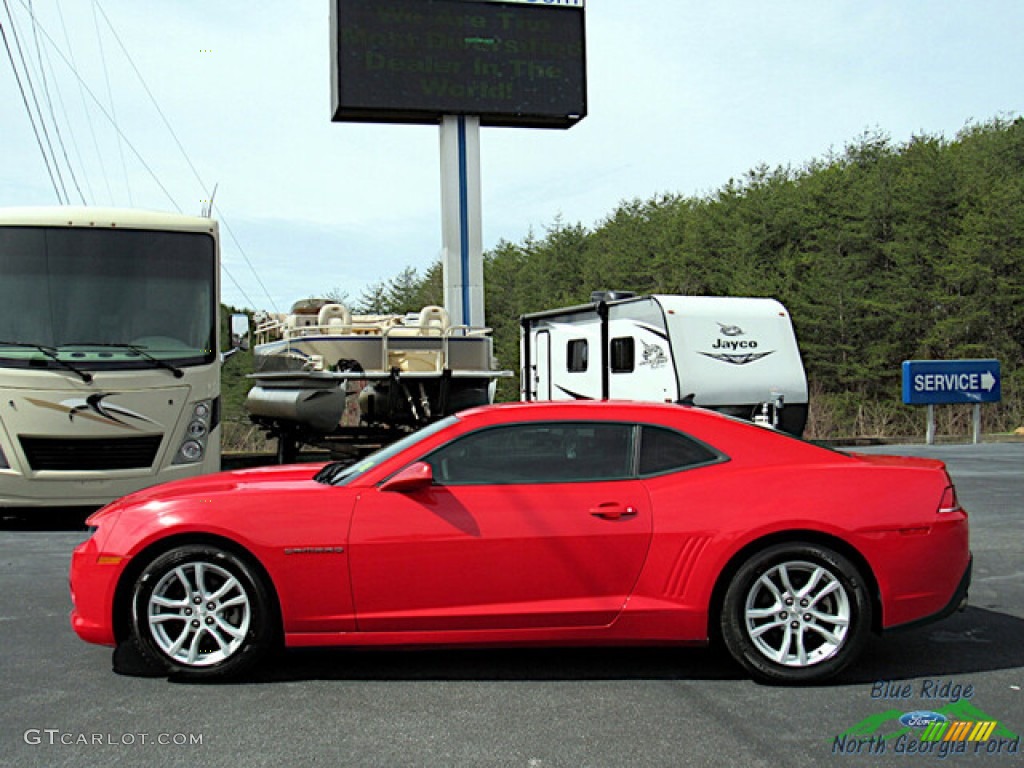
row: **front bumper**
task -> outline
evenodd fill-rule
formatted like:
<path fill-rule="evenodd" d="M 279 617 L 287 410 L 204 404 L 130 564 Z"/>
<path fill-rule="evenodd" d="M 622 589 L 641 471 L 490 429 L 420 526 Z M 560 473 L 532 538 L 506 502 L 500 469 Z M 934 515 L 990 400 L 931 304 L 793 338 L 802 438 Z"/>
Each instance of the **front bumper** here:
<path fill-rule="evenodd" d="M 69 582 L 73 607 L 70 618 L 72 628 L 82 640 L 92 643 L 113 646 L 115 642 L 113 623 L 113 606 L 116 587 L 124 565 L 120 558 L 101 558 L 95 535 L 75 548 L 72 555 L 69 578 Z"/>

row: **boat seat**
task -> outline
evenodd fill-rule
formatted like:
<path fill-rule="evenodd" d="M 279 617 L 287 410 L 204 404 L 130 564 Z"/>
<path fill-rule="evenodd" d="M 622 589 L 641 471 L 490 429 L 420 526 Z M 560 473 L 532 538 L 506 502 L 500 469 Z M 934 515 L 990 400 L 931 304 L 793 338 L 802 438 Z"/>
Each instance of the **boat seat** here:
<path fill-rule="evenodd" d="M 325 329 L 328 334 L 333 335 L 339 335 L 347 333 L 351 330 L 352 324 L 352 317 L 350 312 L 344 305 L 337 303 L 331 303 L 323 306 L 319 311 L 317 317 L 317 324 L 321 327 Z"/>
<path fill-rule="evenodd" d="M 444 332 L 450 328 L 450 320 L 447 311 L 442 307 L 435 305 L 430 305 L 423 308 L 420 312 L 418 318 L 418 326 L 420 335 L 444 335 Z"/>

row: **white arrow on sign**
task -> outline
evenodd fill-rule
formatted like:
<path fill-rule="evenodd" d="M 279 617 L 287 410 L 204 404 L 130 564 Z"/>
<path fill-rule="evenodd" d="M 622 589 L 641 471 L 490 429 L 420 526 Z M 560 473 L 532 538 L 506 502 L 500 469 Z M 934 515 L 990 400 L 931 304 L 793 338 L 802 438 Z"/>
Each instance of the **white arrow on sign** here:
<path fill-rule="evenodd" d="M 985 371 L 981 377 L 981 387 L 987 391 L 991 391 L 995 385 L 997 381 L 995 377 L 990 371 Z"/>

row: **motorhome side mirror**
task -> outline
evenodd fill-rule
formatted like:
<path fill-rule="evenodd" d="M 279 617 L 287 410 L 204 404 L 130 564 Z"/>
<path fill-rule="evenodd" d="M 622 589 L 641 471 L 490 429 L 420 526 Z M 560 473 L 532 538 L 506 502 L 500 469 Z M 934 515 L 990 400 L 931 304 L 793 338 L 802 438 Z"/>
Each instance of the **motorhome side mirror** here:
<path fill-rule="evenodd" d="M 417 462 L 402 470 L 383 483 L 380 487 L 380 491 L 406 493 L 411 493 L 428 488 L 433 484 L 432 466 L 424 462 Z"/>
<path fill-rule="evenodd" d="M 251 325 L 249 316 L 244 313 L 231 314 L 230 323 L 231 348 L 237 350 L 247 351 L 250 347 Z"/>

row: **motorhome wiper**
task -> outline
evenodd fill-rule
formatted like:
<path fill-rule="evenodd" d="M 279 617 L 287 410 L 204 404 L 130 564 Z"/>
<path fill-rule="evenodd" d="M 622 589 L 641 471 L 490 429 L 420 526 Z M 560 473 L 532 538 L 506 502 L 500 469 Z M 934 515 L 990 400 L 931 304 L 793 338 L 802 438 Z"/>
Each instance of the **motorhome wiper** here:
<path fill-rule="evenodd" d="M 9 346 L 35 349 L 41 352 L 62 367 L 76 374 L 86 383 L 91 383 L 93 379 L 93 375 L 60 358 L 55 348 L 33 343 L 28 343 L 5 341 L 0 341 L 0 346 Z"/>
<path fill-rule="evenodd" d="M 182 378 L 184 374 L 183 370 L 166 361 L 162 360 L 151 355 L 145 348 L 138 345 L 131 344 L 80 342 L 75 342 L 61 345 L 65 347 L 85 346 L 111 348 L 127 349 L 132 351 L 151 362 L 157 367 L 171 371 L 175 378 Z"/>
<path fill-rule="evenodd" d="M 137 345 L 124 345 L 142 356 L 149 361 L 161 368 L 171 371 L 175 378 L 182 378 L 185 372 L 180 368 L 168 362 L 155 357 L 148 353 L 144 348 Z"/>

